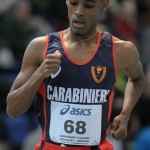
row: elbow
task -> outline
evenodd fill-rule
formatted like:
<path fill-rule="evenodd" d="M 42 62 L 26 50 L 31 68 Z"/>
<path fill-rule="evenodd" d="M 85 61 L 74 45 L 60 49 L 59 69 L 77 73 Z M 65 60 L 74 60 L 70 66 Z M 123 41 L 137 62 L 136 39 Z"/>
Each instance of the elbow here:
<path fill-rule="evenodd" d="M 6 111 L 9 117 L 14 119 L 18 117 L 24 113 L 26 111 L 22 111 L 22 109 L 17 109 L 16 106 L 11 106 L 7 104 Z"/>
<path fill-rule="evenodd" d="M 145 79 L 144 72 L 141 76 L 142 87 L 144 88 L 145 84 Z"/>
<path fill-rule="evenodd" d="M 27 111 L 28 110 L 28 106 L 24 106 L 23 102 L 21 105 L 20 103 L 20 99 L 15 98 L 17 97 L 13 97 L 9 95 L 8 94 L 7 101 L 6 111 L 8 115 L 8 116 L 12 118 L 16 118 Z"/>
<path fill-rule="evenodd" d="M 12 104 L 9 102 L 11 102 L 8 94 L 7 98 L 6 103 L 7 101 L 6 112 L 9 117 L 14 119 L 15 118 L 18 116 L 16 112 L 16 108 L 15 110 L 13 106 L 12 108 Z"/>
<path fill-rule="evenodd" d="M 6 109 L 6 113 L 7 113 L 9 117 L 14 119 L 18 117 L 20 115 L 17 110 L 16 105 L 14 105 L 14 100 L 12 103 L 12 100 L 10 96 L 10 95 L 9 93 L 6 100 L 7 104 Z"/>
<path fill-rule="evenodd" d="M 10 109 L 8 105 L 7 104 L 6 111 L 7 113 L 10 118 L 14 119 L 18 117 L 20 115 L 18 114 L 14 111 L 15 110 Z"/>
<path fill-rule="evenodd" d="M 145 77 L 143 72 L 141 75 L 141 76 L 136 79 L 130 79 L 131 82 L 136 83 L 141 83 L 139 84 L 143 85 L 144 88 L 145 82 Z"/>

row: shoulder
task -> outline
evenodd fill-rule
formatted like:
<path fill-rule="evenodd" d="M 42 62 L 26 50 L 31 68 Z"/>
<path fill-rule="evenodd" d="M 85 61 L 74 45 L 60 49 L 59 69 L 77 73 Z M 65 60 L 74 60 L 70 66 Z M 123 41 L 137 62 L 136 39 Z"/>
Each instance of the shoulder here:
<path fill-rule="evenodd" d="M 133 51 L 137 51 L 137 49 L 133 43 L 129 41 L 127 41 L 121 40 L 115 37 L 114 38 L 115 49 L 119 52 L 126 53 L 127 52 L 131 52 L 132 54 Z"/>
<path fill-rule="evenodd" d="M 37 63 L 41 63 L 43 61 L 44 57 L 44 51 L 47 49 L 48 45 L 48 35 L 44 36 L 43 36 L 35 38 L 29 43 L 25 51 L 24 58 L 25 59 L 31 59 L 33 62 L 34 60 L 37 61 Z"/>
<path fill-rule="evenodd" d="M 48 43 L 48 36 L 49 35 L 45 36 L 38 37 L 32 40 L 29 44 L 27 48 L 27 50 L 29 50 L 33 51 L 38 50 L 35 52 L 41 51 L 45 49 Z"/>
<path fill-rule="evenodd" d="M 117 38 L 114 38 L 114 49 L 116 56 L 116 63 L 118 68 L 121 69 L 125 69 L 131 62 L 136 61 L 136 63 L 139 59 L 139 54 L 137 49 L 133 43 L 129 41 L 124 41 Z"/>

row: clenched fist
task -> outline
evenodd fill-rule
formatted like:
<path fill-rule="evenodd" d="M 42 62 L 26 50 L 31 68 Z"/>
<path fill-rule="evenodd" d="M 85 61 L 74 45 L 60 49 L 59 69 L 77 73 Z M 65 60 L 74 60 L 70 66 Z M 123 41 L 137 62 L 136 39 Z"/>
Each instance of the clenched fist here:
<path fill-rule="evenodd" d="M 60 52 L 57 50 L 52 54 L 48 54 L 46 58 L 43 62 L 40 67 L 40 74 L 41 74 L 43 79 L 45 79 L 45 78 L 50 76 L 52 73 L 56 73 L 60 67 L 61 61 L 61 56 L 62 56 Z"/>
<path fill-rule="evenodd" d="M 127 137 L 127 130 L 129 118 L 128 116 L 120 114 L 121 115 L 116 116 L 113 121 L 111 125 L 111 133 L 113 138 L 117 140 L 121 140 Z"/>

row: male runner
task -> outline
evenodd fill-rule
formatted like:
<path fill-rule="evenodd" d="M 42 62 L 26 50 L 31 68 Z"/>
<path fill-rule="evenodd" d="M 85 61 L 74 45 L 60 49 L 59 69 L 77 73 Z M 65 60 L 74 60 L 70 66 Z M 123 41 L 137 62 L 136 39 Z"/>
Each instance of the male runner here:
<path fill-rule="evenodd" d="M 106 32 L 102 32 L 97 30 L 98 19 L 101 11 L 102 11 L 108 6 L 109 0 L 66 0 L 70 25 L 68 29 L 42 37 L 39 37 L 30 42 L 26 50 L 24 56 L 21 70 L 15 81 L 7 98 L 7 112 L 11 117 L 15 117 L 27 111 L 36 96 L 36 112 L 43 132 L 41 142 L 37 145 L 36 150 L 113 150 L 113 146 L 106 140 L 107 130 L 110 116 L 117 70 L 123 70 L 129 78 L 126 86 L 123 106 L 122 111 L 119 116 L 115 117 L 111 128 L 111 132 L 114 139 L 119 140 L 125 138 L 127 135 L 127 127 L 131 112 L 141 94 L 144 84 L 144 78 L 143 71 L 138 52 L 135 46 L 130 42 L 120 40 Z"/>

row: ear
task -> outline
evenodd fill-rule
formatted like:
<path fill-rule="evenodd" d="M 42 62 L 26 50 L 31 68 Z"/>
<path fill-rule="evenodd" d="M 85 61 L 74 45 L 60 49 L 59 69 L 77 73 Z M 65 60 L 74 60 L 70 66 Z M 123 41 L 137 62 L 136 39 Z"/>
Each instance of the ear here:
<path fill-rule="evenodd" d="M 107 8 L 109 4 L 109 0 L 101 0 L 100 5 L 100 11 L 105 11 Z"/>

